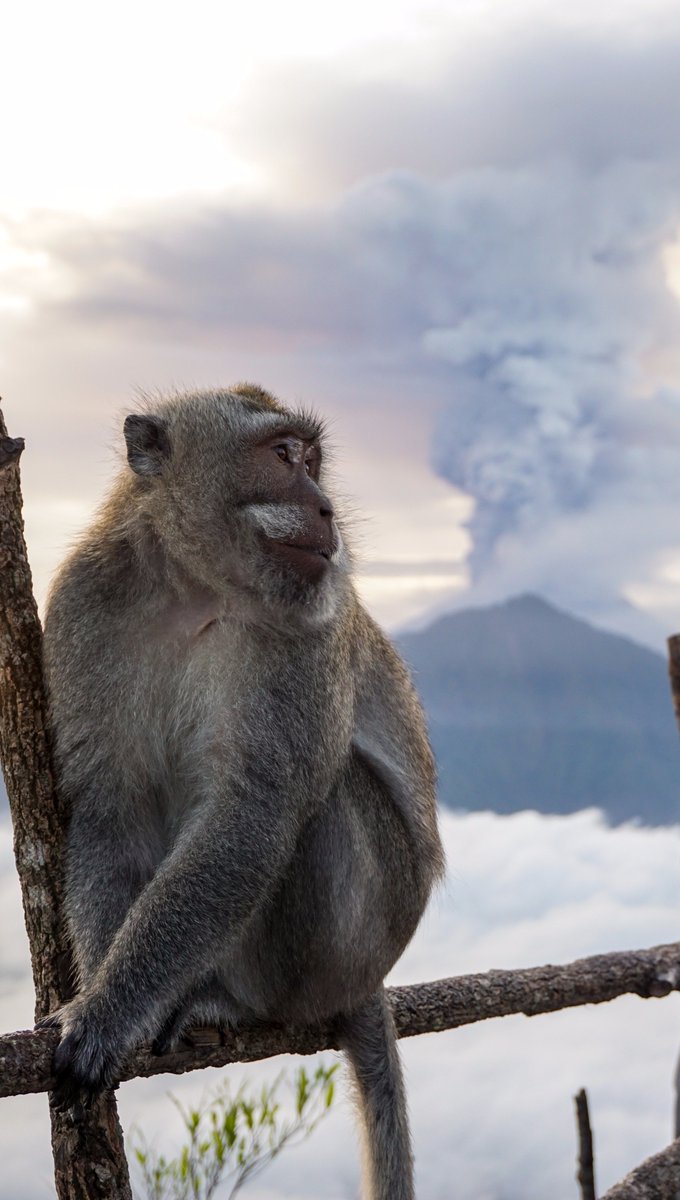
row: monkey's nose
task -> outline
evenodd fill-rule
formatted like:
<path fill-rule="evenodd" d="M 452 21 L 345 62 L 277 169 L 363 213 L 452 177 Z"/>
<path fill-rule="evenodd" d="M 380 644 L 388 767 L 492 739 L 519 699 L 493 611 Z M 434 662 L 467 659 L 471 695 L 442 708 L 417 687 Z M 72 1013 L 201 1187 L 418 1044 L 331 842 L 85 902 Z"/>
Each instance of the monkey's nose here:
<path fill-rule="evenodd" d="M 321 498 L 319 511 L 321 516 L 330 520 L 334 517 L 334 511 L 330 500 L 325 495 Z"/>

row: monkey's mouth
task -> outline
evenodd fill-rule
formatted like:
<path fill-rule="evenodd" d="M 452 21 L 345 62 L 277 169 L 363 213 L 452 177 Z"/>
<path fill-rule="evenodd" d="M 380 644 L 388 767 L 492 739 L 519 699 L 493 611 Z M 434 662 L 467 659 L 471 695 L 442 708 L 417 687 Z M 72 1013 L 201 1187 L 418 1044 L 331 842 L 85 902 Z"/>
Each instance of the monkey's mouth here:
<path fill-rule="evenodd" d="M 275 539 L 268 539 L 268 545 L 277 557 L 300 574 L 312 580 L 320 579 L 326 572 L 330 563 L 335 547 L 330 545 L 321 546 L 317 543 L 312 544 L 296 543 L 288 543 Z"/>
<path fill-rule="evenodd" d="M 331 555 L 331 551 L 327 549 L 291 543 L 281 543 L 288 549 L 314 555 L 320 556 L 330 562 Z"/>

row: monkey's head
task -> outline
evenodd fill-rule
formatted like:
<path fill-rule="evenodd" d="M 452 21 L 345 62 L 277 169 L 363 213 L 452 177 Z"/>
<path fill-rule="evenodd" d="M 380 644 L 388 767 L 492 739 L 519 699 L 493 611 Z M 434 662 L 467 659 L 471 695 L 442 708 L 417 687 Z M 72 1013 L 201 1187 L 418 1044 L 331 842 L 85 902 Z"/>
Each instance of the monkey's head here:
<path fill-rule="evenodd" d="M 132 489 L 137 505 L 150 523 L 166 554 L 189 576 L 218 593 L 236 587 L 267 607 L 293 611 L 316 623 L 332 617 L 346 588 L 348 560 L 334 507 L 324 488 L 323 429 L 319 420 L 307 412 L 288 409 L 260 388 L 245 384 L 228 391 L 190 393 L 157 402 L 146 401 L 141 412 L 126 417 L 124 428 L 128 462 L 133 474 Z"/>

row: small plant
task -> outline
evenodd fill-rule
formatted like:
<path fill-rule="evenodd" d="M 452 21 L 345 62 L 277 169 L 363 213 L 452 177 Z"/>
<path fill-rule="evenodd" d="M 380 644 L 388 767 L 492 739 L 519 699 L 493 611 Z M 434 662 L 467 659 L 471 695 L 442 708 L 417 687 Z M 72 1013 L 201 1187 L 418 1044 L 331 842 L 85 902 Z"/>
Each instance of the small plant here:
<path fill-rule="evenodd" d="M 140 1169 L 145 1196 L 150 1200 L 210 1200 L 223 1185 L 225 1199 L 233 1197 L 246 1181 L 260 1172 L 287 1146 L 294 1145 L 309 1137 L 329 1111 L 334 1099 L 336 1064 L 329 1066 L 321 1064 L 312 1074 L 301 1067 L 292 1078 L 279 1077 L 271 1084 L 265 1085 L 255 1099 L 243 1085 L 234 1095 L 228 1082 L 195 1108 L 184 1108 L 174 1096 L 169 1096 L 181 1116 L 186 1139 L 176 1157 L 168 1159 L 156 1153 L 138 1133 L 134 1153 Z M 278 1099 L 284 1080 L 293 1104 L 282 1107 Z"/>

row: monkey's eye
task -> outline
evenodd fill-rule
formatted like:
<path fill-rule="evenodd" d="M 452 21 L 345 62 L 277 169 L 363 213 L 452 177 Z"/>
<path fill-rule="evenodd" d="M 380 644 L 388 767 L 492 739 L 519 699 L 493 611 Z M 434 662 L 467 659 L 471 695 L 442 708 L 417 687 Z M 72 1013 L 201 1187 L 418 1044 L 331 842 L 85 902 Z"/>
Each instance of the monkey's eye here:
<path fill-rule="evenodd" d="M 274 452 L 280 460 L 289 464 L 296 464 L 302 462 L 304 453 L 304 443 L 298 438 L 291 436 L 280 442 L 272 444 L 272 448 Z"/>
<path fill-rule="evenodd" d="M 304 465 L 306 473 L 317 481 L 319 474 L 320 460 L 320 456 L 318 452 L 314 447 L 305 455 Z"/>

